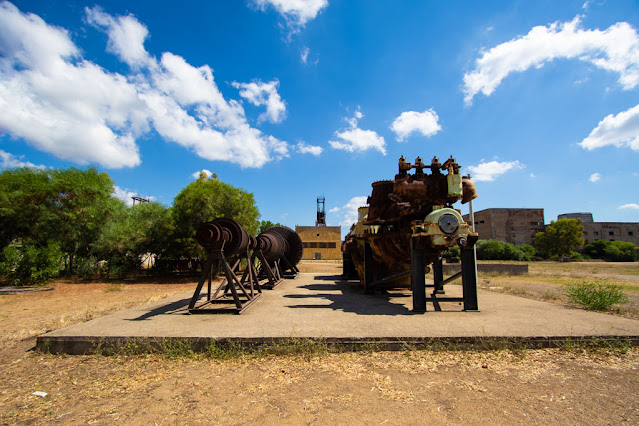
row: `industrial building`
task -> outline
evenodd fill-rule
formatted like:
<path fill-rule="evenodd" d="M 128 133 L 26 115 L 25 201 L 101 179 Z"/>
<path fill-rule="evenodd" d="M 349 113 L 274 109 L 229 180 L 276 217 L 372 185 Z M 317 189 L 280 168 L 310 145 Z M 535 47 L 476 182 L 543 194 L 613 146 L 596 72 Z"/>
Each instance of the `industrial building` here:
<path fill-rule="evenodd" d="M 484 240 L 493 239 L 517 245 L 524 244 L 532 245 L 535 234 L 545 230 L 543 209 L 535 208 L 493 208 L 479 211 L 474 213 L 475 229 L 479 234 L 479 238 Z M 639 223 L 631 222 L 594 222 L 592 213 L 588 212 L 560 214 L 557 219 L 581 219 L 584 230 L 584 236 L 585 244 L 598 240 L 631 242 L 639 246 Z M 470 224 L 469 215 L 464 215 L 464 220 Z"/>
<path fill-rule="evenodd" d="M 325 197 L 317 197 L 317 217 L 315 226 L 296 226 L 295 230 L 302 240 L 303 246 L 303 252 L 302 259 L 309 260 L 309 259 L 320 260 L 324 259 L 331 260 L 337 260 L 342 259 L 341 246 L 341 226 L 326 226 L 325 203 Z"/>
<path fill-rule="evenodd" d="M 534 236 L 538 232 L 544 231 L 544 210 L 541 208 L 493 208 L 478 211 L 474 213 L 475 230 L 479 233 L 479 238 L 484 240 L 493 239 L 510 243 L 517 245 L 526 244 L 532 245 Z M 470 224 L 470 219 L 469 215 L 464 215 L 464 220 Z"/>
<path fill-rule="evenodd" d="M 630 242 L 639 246 L 639 223 L 631 222 L 594 222 L 592 213 L 570 213 L 558 215 L 558 219 L 574 219 L 581 218 L 584 229 L 584 233 L 583 237 L 586 244 L 597 240 Z"/>

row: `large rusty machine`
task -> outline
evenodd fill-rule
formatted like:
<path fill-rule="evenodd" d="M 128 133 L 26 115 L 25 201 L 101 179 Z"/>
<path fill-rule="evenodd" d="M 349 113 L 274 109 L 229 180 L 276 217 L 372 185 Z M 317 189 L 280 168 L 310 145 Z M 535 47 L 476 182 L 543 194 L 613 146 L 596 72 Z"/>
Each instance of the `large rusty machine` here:
<path fill-rule="evenodd" d="M 259 299 L 262 293 L 262 288 L 271 289 L 280 283 L 283 278 L 295 278 L 299 272 L 296 266 L 302 258 L 302 240 L 292 229 L 282 226 L 271 227 L 255 237 L 250 236 L 247 231 L 231 218 L 218 218 L 204 223 L 199 226 L 195 235 L 196 241 L 208 252 L 208 257 L 203 267 L 201 276 L 188 307 L 189 313 L 241 313 Z M 198 304 L 205 281 L 208 282 L 205 301 Z M 220 273 L 225 277 L 213 291 L 212 282 Z"/>
<path fill-rule="evenodd" d="M 410 286 L 413 294 L 413 311 L 425 313 L 427 300 L 433 302 L 437 310 L 439 302 L 463 302 L 465 311 L 477 311 L 475 258 L 473 249 L 478 237 L 469 224 L 465 223 L 459 210 L 452 206 L 458 201 L 466 203 L 477 197 L 474 183 L 467 177 L 461 176 L 460 167 L 452 156 L 441 165 L 436 156 L 428 166 L 418 157 L 412 165 L 402 156 L 399 160 L 398 173 L 393 180 L 376 181 L 372 185 L 372 192 L 367 201 L 368 207 L 359 208 L 359 219 L 347 235 L 343 244 L 345 274 L 350 262 L 366 293 L 373 293 L 375 289 Z M 441 253 L 454 245 L 461 248 L 461 272 L 443 281 Z M 458 277 L 462 277 L 463 297 L 443 297 L 445 284 Z M 429 265 L 433 265 L 434 279 L 431 287 L 435 288 L 430 298 L 426 296 L 425 274 L 430 271 Z"/>

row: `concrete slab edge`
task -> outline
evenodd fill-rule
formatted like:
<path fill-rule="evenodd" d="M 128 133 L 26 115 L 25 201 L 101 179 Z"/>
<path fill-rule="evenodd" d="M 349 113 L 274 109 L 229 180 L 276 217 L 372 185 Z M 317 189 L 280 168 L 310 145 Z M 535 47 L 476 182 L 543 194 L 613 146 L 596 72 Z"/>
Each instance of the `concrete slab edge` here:
<path fill-rule="evenodd" d="M 54 354 L 83 355 L 97 354 L 108 355 L 129 355 L 149 353 L 206 353 L 212 350 L 246 350 L 246 352 L 289 353 L 420 350 L 489 350 L 512 349 L 569 348 L 620 348 L 639 345 L 639 336 L 627 335 L 590 335 L 588 336 L 546 336 L 524 337 L 500 336 L 466 337 L 386 337 L 331 338 L 315 337 L 279 337 L 243 338 L 179 337 L 138 337 L 44 336 L 38 337 L 35 349 L 42 352 Z"/>

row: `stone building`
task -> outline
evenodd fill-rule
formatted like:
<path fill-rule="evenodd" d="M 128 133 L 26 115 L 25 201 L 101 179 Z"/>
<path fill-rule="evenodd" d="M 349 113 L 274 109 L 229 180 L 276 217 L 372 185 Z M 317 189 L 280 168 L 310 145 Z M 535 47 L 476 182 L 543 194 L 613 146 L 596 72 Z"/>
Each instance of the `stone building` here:
<path fill-rule="evenodd" d="M 300 237 L 303 243 L 303 252 L 302 259 L 314 259 L 318 260 L 323 259 L 337 260 L 342 258 L 341 247 L 341 226 L 296 226 L 295 230 Z"/>
<path fill-rule="evenodd" d="M 474 213 L 475 229 L 479 234 L 479 238 L 484 240 L 493 239 L 518 245 L 524 244 L 528 244 L 532 245 L 534 236 L 538 232 L 544 231 L 544 210 L 540 208 L 493 208 L 478 211 Z M 465 221 L 470 223 L 470 218 L 468 214 L 463 216 Z"/>

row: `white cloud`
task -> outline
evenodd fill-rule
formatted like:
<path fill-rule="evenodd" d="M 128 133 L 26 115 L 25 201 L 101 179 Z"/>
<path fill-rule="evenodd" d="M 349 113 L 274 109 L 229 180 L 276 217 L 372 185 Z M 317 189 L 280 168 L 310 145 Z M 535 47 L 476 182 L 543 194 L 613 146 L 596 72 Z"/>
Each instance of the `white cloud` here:
<path fill-rule="evenodd" d="M 164 139 L 180 144 L 206 159 L 232 162 L 244 167 L 259 167 L 268 162 L 288 155 L 288 144 L 271 136 L 265 135 L 248 124 L 241 104 L 234 100 L 227 101 L 218 89 L 209 66 L 194 67 L 179 56 L 166 51 L 159 62 L 145 51 L 143 45 L 149 31 L 132 16 L 112 17 L 98 8 L 86 9 L 88 22 L 109 35 L 108 49 L 132 67 L 129 75 L 114 74 L 91 62 L 83 59 L 66 30 L 49 25 L 36 15 L 21 13 L 12 3 L 2 2 L 0 8 L 0 127 L 38 149 L 79 164 L 96 163 L 108 168 L 134 167 L 140 164 L 141 160 L 136 139 L 149 131 L 151 127 Z"/>
<path fill-rule="evenodd" d="M 296 32 L 308 22 L 314 19 L 322 9 L 328 6 L 328 0 L 254 0 L 256 5 L 262 10 L 266 10 L 269 5 L 273 7 L 277 12 L 285 18 L 287 24 L 292 31 Z"/>
<path fill-rule="evenodd" d="M 529 177 L 534 179 L 534 178 L 538 177 L 533 173 L 530 173 Z"/>
<path fill-rule="evenodd" d="M 340 211 L 340 208 L 338 207 L 334 207 L 332 208 L 327 212 L 331 213 L 335 213 Z"/>
<path fill-rule="evenodd" d="M 639 85 L 639 37 L 636 30 L 629 23 L 619 22 L 602 31 L 597 29 L 589 30 L 580 28 L 580 15 L 569 22 L 555 23 L 548 26 L 539 26 L 532 28 L 528 34 L 498 45 L 483 53 L 476 61 L 474 70 L 464 75 L 465 103 L 471 104 L 474 96 L 480 92 L 487 96 L 491 94 L 509 73 L 525 71 L 532 67 L 540 68 L 547 62 L 557 59 L 578 59 L 592 64 L 600 68 L 619 74 L 619 82 L 626 91 Z"/>
<path fill-rule="evenodd" d="M 631 204 L 626 204 L 618 207 L 618 209 L 626 209 L 639 210 L 639 204 L 633 203 L 629 203 Z"/>
<path fill-rule="evenodd" d="M 98 5 L 92 9 L 86 7 L 86 14 L 88 23 L 101 28 L 108 34 L 107 50 L 121 58 L 126 63 L 131 66 L 136 67 L 152 64 L 152 60 L 144 47 L 144 43 L 148 35 L 148 29 L 142 24 L 132 15 L 114 17 L 105 13 Z"/>
<path fill-rule="evenodd" d="M 307 62 L 310 49 L 307 47 L 305 46 L 301 49 L 300 56 L 302 63 L 306 64 Z"/>
<path fill-rule="evenodd" d="M 358 208 L 361 207 L 366 206 L 368 197 L 366 196 L 357 196 L 350 199 L 341 209 L 341 214 L 343 219 L 340 224 L 348 230 L 352 224 L 356 223 L 358 219 Z"/>
<path fill-rule="evenodd" d="M 468 166 L 468 169 L 471 173 L 473 181 L 493 181 L 498 177 L 513 169 L 520 169 L 525 167 L 518 161 L 506 162 L 491 161 L 491 162 L 480 163 L 476 166 Z"/>
<path fill-rule="evenodd" d="M 204 173 L 207 178 L 210 178 L 213 174 L 212 172 L 207 169 L 202 169 L 201 171 L 197 171 L 195 172 L 191 175 L 194 179 L 198 179 L 200 177 L 201 173 Z"/>
<path fill-rule="evenodd" d="M 395 119 L 390 128 L 397 136 L 397 140 L 401 142 L 413 133 L 420 133 L 424 136 L 429 137 L 434 135 L 440 131 L 441 127 L 438 121 L 438 115 L 432 108 L 423 112 L 409 111 L 403 112 L 400 116 Z"/>
<path fill-rule="evenodd" d="M 0 150 L 0 169 L 23 168 L 23 167 L 32 168 L 42 169 L 47 168 L 43 165 L 36 165 L 30 162 L 23 160 L 24 156 L 16 156 L 3 150 Z"/>
<path fill-rule="evenodd" d="M 589 181 L 595 183 L 593 182 L 598 182 L 601 178 L 601 174 L 599 173 L 594 173 L 589 177 Z"/>
<path fill-rule="evenodd" d="M 125 189 L 118 187 L 120 186 L 114 185 L 114 190 L 112 195 L 117 198 L 123 201 L 129 207 L 133 205 L 133 202 L 132 197 L 139 195 L 135 192 Z"/>
<path fill-rule="evenodd" d="M 280 82 L 276 79 L 268 83 L 264 83 L 259 80 L 254 81 L 250 83 L 243 83 L 233 82 L 232 85 L 240 90 L 239 95 L 246 99 L 252 104 L 256 106 L 266 105 L 266 111 L 258 117 L 258 123 L 267 120 L 273 123 L 279 123 L 286 117 L 286 107 L 277 90 Z"/>
<path fill-rule="evenodd" d="M 622 147 L 626 146 L 635 151 L 639 151 L 639 105 L 616 115 L 611 114 L 604 118 L 579 145 L 586 149 L 591 150 L 610 145 L 618 147 Z"/>
<path fill-rule="evenodd" d="M 345 150 L 349 152 L 362 152 L 371 149 L 376 149 L 386 156 L 385 142 L 384 138 L 373 131 L 369 130 L 363 130 L 358 127 L 358 120 L 364 117 L 359 108 L 352 118 L 344 118 L 351 128 L 341 131 L 334 132 L 338 141 L 332 140 L 328 143 L 335 149 Z"/>
<path fill-rule="evenodd" d="M 323 147 L 317 146 L 309 145 L 304 142 L 299 142 L 296 146 L 298 152 L 304 154 L 311 154 L 315 156 L 320 156 L 323 151 Z"/>

